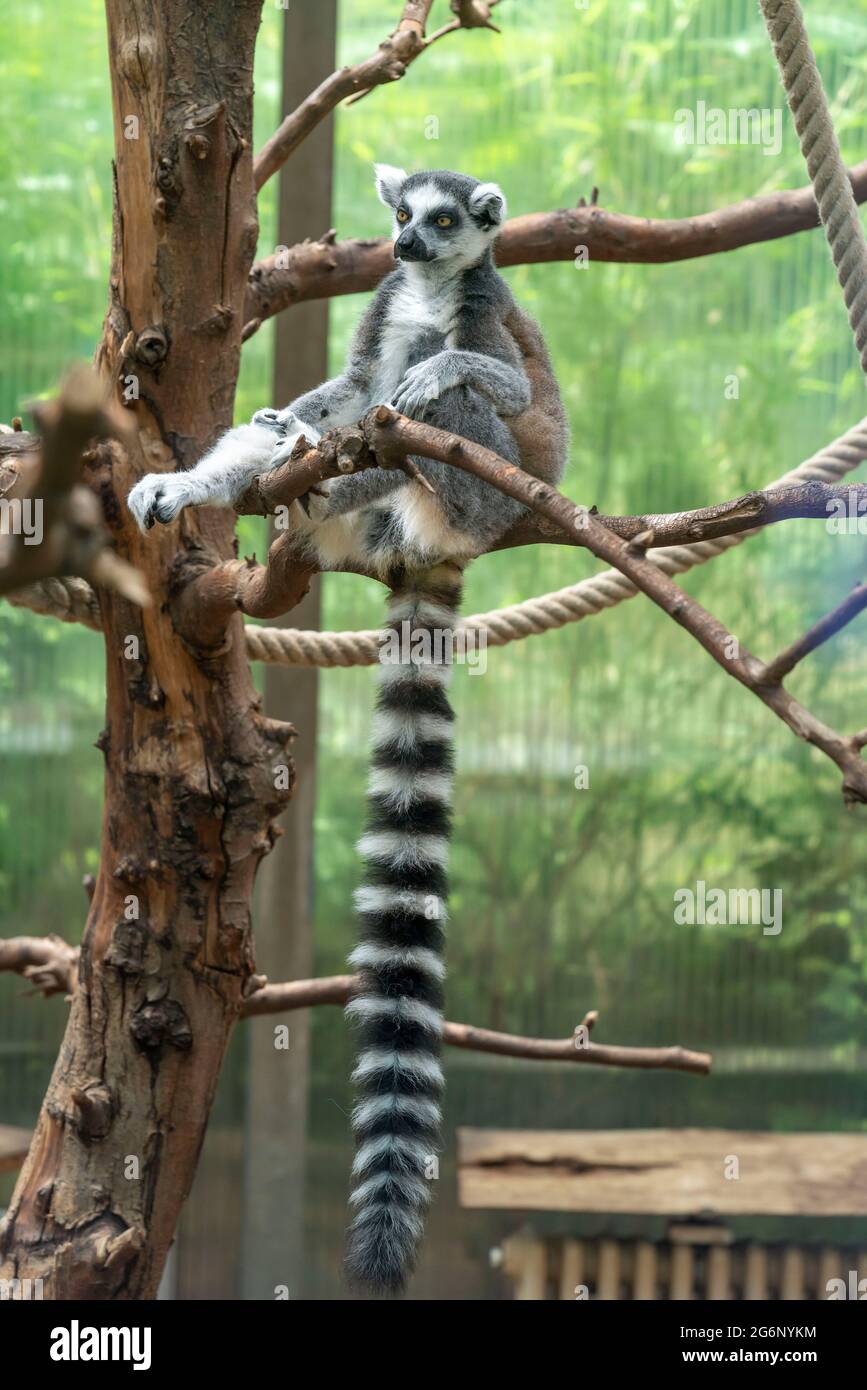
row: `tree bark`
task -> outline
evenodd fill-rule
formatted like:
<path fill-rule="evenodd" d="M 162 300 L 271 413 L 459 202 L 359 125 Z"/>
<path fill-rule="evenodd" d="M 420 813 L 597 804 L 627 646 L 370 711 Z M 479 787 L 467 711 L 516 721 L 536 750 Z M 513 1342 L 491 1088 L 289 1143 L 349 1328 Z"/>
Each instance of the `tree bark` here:
<path fill-rule="evenodd" d="M 272 821 L 291 795 L 290 727 L 264 718 L 245 657 L 240 614 L 210 651 L 194 651 L 173 629 L 172 607 L 190 578 L 233 554 L 233 516 L 226 511 L 189 509 L 177 525 L 138 536 L 123 502 L 130 486 L 143 471 L 189 466 L 232 420 L 245 286 L 258 235 L 251 161 L 252 71 L 261 0 L 218 0 L 196 7 L 179 0 L 115 0 L 107 6 L 116 149 L 114 238 L 109 306 L 97 359 L 102 374 L 132 394 L 138 446 L 99 445 L 84 475 L 100 495 L 118 552 L 144 573 L 155 602 L 144 612 L 105 589 L 99 593 L 106 638 L 107 720 L 99 742 L 106 764 L 101 866 L 82 945 L 80 984 L 31 1147 L 0 1235 L 0 1277 L 42 1278 L 49 1299 L 141 1299 L 153 1296 L 195 1168 L 225 1049 L 253 967 L 249 903 L 257 864 L 273 843 Z"/>

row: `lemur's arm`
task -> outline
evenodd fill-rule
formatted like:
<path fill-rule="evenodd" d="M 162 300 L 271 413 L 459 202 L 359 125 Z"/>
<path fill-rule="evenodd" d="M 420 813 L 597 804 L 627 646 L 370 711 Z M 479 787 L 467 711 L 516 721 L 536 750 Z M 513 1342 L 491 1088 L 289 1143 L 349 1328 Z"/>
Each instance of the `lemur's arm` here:
<path fill-rule="evenodd" d="M 315 444 L 323 431 L 358 420 L 370 403 L 374 348 L 383 295 L 387 293 L 387 281 L 382 284 L 357 327 L 343 373 L 297 398 L 283 410 L 266 409 L 256 412 L 251 423 L 228 430 L 194 468 L 186 472 L 148 475 L 140 480 L 129 494 L 128 504 L 143 530 L 157 522 L 170 523 L 185 505 L 233 505 L 258 474 L 275 468 L 289 457 L 297 440 L 303 435 Z"/>
<path fill-rule="evenodd" d="M 283 411 L 261 410 L 255 414 L 251 423 L 228 430 L 191 471 L 169 474 L 150 474 L 140 480 L 129 494 L 128 504 L 142 530 L 157 522 L 169 523 L 185 505 L 233 505 L 258 474 L 274 468 L 287 459 L 301 434 L 315 444 L 323 429 L 354 422 L 366 409 L 368 385 L 362 365 L 351 356 L 345 373 L 302 395 Z"/>
<path fill-rule="evenodd" d="M 468 385 L 488 397 L 499 415 L 506 417 L 521 414 L 531 403 L 531 387 L 513 337 L 505 328 L 504 317 L 513 306 L 512 298 L 503 281 L 480 280 L 475 285 L 471 282 L 453 334 L 454 345 L 408 369 L 393 399 L 393 406 L 409 415 L 454 386 Z"/>
<path fill-rule="evenodd" d="M 268 411 L 260 412 L 272 429 L 285 436 L 275 451 L 271 464 L 273 468 L 289 457 L 296 439 L 303 433 L 314 443 L 324 431 L 356 422 L 371 404 L 379 331 L 393 276 L 388 276 L 381 284 L 358 324 L 350 347 L 344 372 L 339 376 L 301 395 L 282 411 Z"/>
<path fill-rule="evenodd" d="M 506 417 L 520 414 L 530 404 L 530 386 L 523 368 L 483 352 L 458 349 L 447 349 L 407 369 L 392 402 L 395 408 L 410 415 L 451 388 L 462 385 L 469 385 L 488 397 L 499 415 Z"/>
<path fill-rule="evenodd" d="M 187 505 L 232 505 L 244 492 L 256 476 L 275 467 L 289 457 L 298 438 L 303 434 L 314 444 L 322 431 L 312 423 L 317 415 L 326 426 L 353 422 L 363 412 L 365 401 L 363 390 L 348 372 L 301 397 L 283 411 L 261 410 L 254 415 L 252 423 L 228 430 L 193 468 L 185 472 L 147 475 L 138 482 L 129 494 L 128 505 L 142 529 L 149 529 L 157 520 L 167 525 Z"/>

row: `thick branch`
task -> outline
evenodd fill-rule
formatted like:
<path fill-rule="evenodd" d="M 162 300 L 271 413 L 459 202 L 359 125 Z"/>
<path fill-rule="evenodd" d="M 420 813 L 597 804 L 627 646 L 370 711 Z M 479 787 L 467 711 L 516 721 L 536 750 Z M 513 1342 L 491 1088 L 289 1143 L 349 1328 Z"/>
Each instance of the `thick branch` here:
<path fill-rule="evenodd" d="M 208 663 L 195 659 L 171 630 L 167 581 L 194 551 L 214 562 L 232 557 L 232 517 L 212 509 L 186 515 L 179 526 L 142 539 L 124 502 L 135 479 L 154 469 L 190 466 L 203 444 L 230 426 L 239 359 L 243 297 L 256 234 L 251 152 L 253 51 L 261 4 L 113 1 L 107 8 L 115 135 L 114 226 L 108 308 L 97 358 L 102 379 L 118 398 L 130 376 L 138 387 L 125 412 L 132 426 L 126 449 L 100 444 L 85 461 L 86 480 L 99 494 L 117 552 L 144 573 L 155 600 L 144 614 L 100 583 L 98 595 L 105 636 L 106 727 L 98 742 L 105 760 L 105 799 L 98 879 L 82 939 L 81 965 L 59 1060 L 52 1073 L 30 1150 L 0 1227 L 0 1280 L 40 1278 L 46 1301 L 139 1301 L 155 1295 L 183 1201 L 191 1188 L 223 1058 L 253 966 L 250 905 L 256 870 L 275 839 L 272 822 L 289 800 L 293 773 L 287 729 L 264 717 L 245 656 L 239 617 L 230 624 L 239 636 Z M 130 112 L 136 117 L 140 139 L 126 139 Z M 135 1155 L 135 1180 L 129 1181 L 128 1156 Z"/>
<path fill-rule="evenodd" d="M 426 47 L 424 40 L 425 26 L 433 0 L 412 0 L 404 6 L 402 17 L 394 33 L 381 43 L 377 51 L 369 58 L 351 67 L 345 67 L 330 75 L 292 112 L 288 115 L 262 148 L 254 162 L 254 178 L 257 191 L 273 176 L 317 125 L 346 98 L 367 91 L 376 86 L 400 80 L 412 62 Z"/>
<path fill-rule="evenodd" d="M 834 505 L 841 502 L 849 516 L 867 511 L 867 484 L 806 483 L 748 493 L 731 500 L 688 511 L 663 514 L 608 515 L 589 510 L 609 531 L 628 541 L 643 536 L 643 549 L 689 543 L 735 534 L 795 518 L 829 519 Z M 289 504 L 318 483 L 347 471 L 338 461 L 344 438 L 355 439 L 363 424 L 331 432 L 313 449 L 302 450 L 278 469 L 260 476 L 235 506 L 239 514 L 267 514 Z M 496 551 L 540 542 L 577 546 L 585 544 L 580 533 L 567 531 L 541 516 L 523 518 L 493 547 Z M 357 451 L 353 463 L 354 469 L 380 465 L 383 461 L 370 452 Z"/>
<path fill-rule="evenodd" d="M 683 219 L 653 220 L 609 212 L 595 205 L 525 215 L 508 220 L 495 246 L 499 266 L 574 260 L 581 246 L 591 262 L 667 263 L 725 252 L 819 227 L 819 217 L 812 187 L 757 196 L 719 210 Z M 286 253 L 257 262 L 251 269 L 245 308 L 246 337 L 251 335 L 263 320 L 298 302 L 371 290 L 394 268 L 392 243 L 385 239 L 336 241 L 333 231 L 319 241 L 299 244 Z M 854 194 L 859 204 L 867 200 L 867 164 L 866 160 L 849 170 Z"/>
<path fill-rule="evenodd" d="M 538 1039 L 502 1033 L 465 1024 L 445 1022 L 443 1026 L 443 1042 L 449 1045 L 470 1050 L 540 1061 L 557 1061 L 649 1069 L 669 1069 L 705 1074 L 710 1071 L 712 1060 L 709 1054 L 690 1051 L 681 1047 L 647 1048 L 595 1044 L 579 1032 L 565 1039 Z M 247 999 L 242 1007 L 242 1017 L 277 1013 L 324 1004 L 346 1004 L 357 984 L 357 977 L 345 975 L 334 977 L 267 985 Z M 589 1015 L 584 1025 L 588 1032 L 591 1020 Z"/>
<path fill-rule="evenodd" d="M 285 533 L 271 544 L 266 565 L 257 564 L 254 557 L 228 561 L 215 565 L 195 563 L 179 569 L 172 587 L 172 615 L 175 629 L 190 646 L 200 651 L 219 648 L 223 642 L 227 625 L 237 612 L 260 619 L 277 617 L 295 607 L 308 592 L 315 568 L 298 558 L 291 534 Z"/>

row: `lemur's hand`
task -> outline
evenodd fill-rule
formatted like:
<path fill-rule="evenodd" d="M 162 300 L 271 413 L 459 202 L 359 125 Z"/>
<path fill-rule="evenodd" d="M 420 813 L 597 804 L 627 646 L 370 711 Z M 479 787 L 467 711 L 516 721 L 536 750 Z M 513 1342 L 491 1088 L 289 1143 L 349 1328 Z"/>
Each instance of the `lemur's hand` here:
<path fill-rule="evenodd" d="M 129 493 L 127 504 L 142 530 L 150 529 L 157 521 L 168 525 L 186 505 L 231 506 L 241 496 L 256 474 L 267 469 L 277 436 L 272 425 L 261 421 L 254 424 L 239 426 L 226 432 L 192 470 L 173 473 L 150 474 L 141 479 Z"/>
<path fill-rule="evenodd" d="M 430 402 L 439 398 L 442 392 L 459 384 L 451 367 L 448 352 L 441 352 L 415 365 L 407 370 L 392 399 L 392 407 L 407 415 L 412 415 L 422 410 Z"/>
<path fill-rule="evenodd" d="M 185 473 L 145 475 L 133 488 L 128 495 L 127 504 L 141 530 L 149 530 L 157 521 L 168 525 L 186 505 L 205 500 L 204 496 L 197 496 L 199 489 L 189 474 Z"/>

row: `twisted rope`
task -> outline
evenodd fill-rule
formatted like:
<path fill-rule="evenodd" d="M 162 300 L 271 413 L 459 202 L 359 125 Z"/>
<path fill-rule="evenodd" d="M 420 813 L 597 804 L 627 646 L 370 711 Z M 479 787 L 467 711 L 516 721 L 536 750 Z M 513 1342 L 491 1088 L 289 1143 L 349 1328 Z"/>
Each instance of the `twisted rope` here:
<path fill-rule="evenodd" d="M 462 628 L 485 633 L 488 646 L 497 646 L 554 630 L 602 611 L 634 596 L 639 591 L 619 571 L 611 569 L 568 587 L 504 608 L 466 618 Z M 320 632 L 248 625 L 245 630 L 249 659 L 289 665 L 327 667 L 374 665 L 378 659 L 377 630 L 350 632 Z M 867 457 L 867 417 L 788 473 L 768 485 L 770 489 L 806 481 L 837 482 Z M 742 543 L 762 529 L 758 527 L 726 537 L 647 551 L 647 557 L 669 576 L 682 573 Z"/>
<path fill-rule="evenodd" d="M 610 608 L 634 596 L 639 591 L 619 571 L 611 569 L 562 589 L 505 608 L 467 617 L 460 626 L 468 631 L 485 634 L 487 645 L 496 647 L 554 630 Z M 379 630 L 327 632 L 246 625 L 245 635 L 248 658 L 275 664 L 329 668 L 374 665 L 378 659 Z M 10 603 L 98 630 L 101 624 L 97 594 L 84 579 L 67 577 L 48 579 L 6 596 Z M 806 481 L 837 482 L 867 457 L 867 417 L 795 468 L 768 485 L 766 490 Z M 729 536 L 648 551 L 646 556 L 669 576 L 687 571 L 740 544 L 764 528 L 758 527 Z"/>
<path fill-rule="evenodd" d="M 487 645 L 498 646 L 557 629 L 602 611 L 634 596 L 638 591 L 619 571 L 611 569 L 562 589 L 505 608 L 468 617 L 460 626 L 476 633 L 485 633 Z M 246 625 L 245 634 L 248 658 L 268 663 L 327 668 L 375 665 L 378 659 L 379 630 L 326 632 Z M 76 578 L 52 578 L 6 596 L 11 603 L 70 622 L 75 621 L 98 630 L 101 626 L 98 597 L 87 581 Z M 806 481 L 837 482 L 867 457 L 867 417 L 802 463 L 767 486 L 766 490 Z M 764 528 L 758 527 L 727 537 L 647 551 L 647 557 L 669 576 L 687 571 L 740 544 Z"/>
<path fill-rule="evenodd" d="M 96 630 L 101 630 L 102 624 L 99 602 L 96 592 L 86 580 L 74 576 L 48 578 L 15 592 L 4 595 L 11 605 L 27 608 L 38 613 L 55 617 L 65 622 L 76 622 Z"/>
<path fill-rule="evenodd" d="M 821 77 L 807 35 L 799 0 L 759 0 L 780 71 L 796 129 L 843 294 L 863 371 L 867 374 L 867 245 L 850 183 L 841 155 Z"/>

